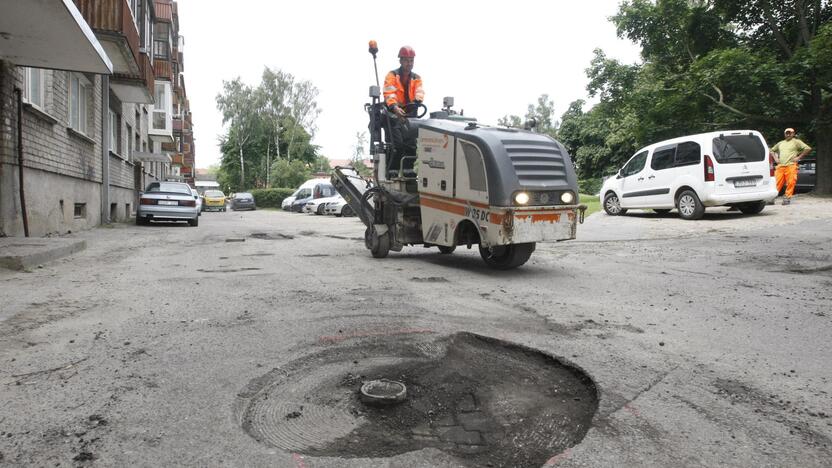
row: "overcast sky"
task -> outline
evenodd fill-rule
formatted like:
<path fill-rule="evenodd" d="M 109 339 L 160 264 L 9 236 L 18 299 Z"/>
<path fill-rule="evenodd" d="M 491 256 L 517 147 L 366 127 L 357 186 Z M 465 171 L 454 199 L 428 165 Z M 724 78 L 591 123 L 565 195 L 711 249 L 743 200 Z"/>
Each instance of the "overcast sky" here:
<path fill-rule="evenodd" d="M 608 18 L 617 12 L 619 0 L 474 2 L 470 1 L 349 1 L 339 2 L 310 0 L 288 1 L 238 0 L 231 2 L 216 0 L 179 0 L 180 33 L 185 36 L 184 61 L 187 93 L 191 104 L 195 128 L 197 167 L 204 168 L 221 160 L 217 142 L 224 129 L 214 100 L 224 81 L 240 76 L 248 85 L 257 85 L 265 65 L 288 72 L 300 79 L 310 80 L 320 91 L 318 102 L 321 112 L 313 142 L 322 147 L 322 154 L 331 159 L 351 158 L 356 132 L 365 131 L 368 119 L 363 109 L 370 85 L 375 84 L 372 57 L 367 51 L 368 40 L 375 39 L 379 43 L 378 65 L 381 76 L 398 65 L 397 54 L 400 45 L 411 45 L 416 51 L 414 71 L 423 77 L 428 110 L 440 110 L 443 96 L 455 96 L 455 108 L 488 124 L 507 114 L 524 115 L 528 105 L 545 93 L 553 99 L 558 117 L 574 99 L 586 98 L 586 70 L 594 48 L 602 48 L 608 56 L 629 63 L 638 61 L 638 48 L 627 41 L 618 39 Z"/>

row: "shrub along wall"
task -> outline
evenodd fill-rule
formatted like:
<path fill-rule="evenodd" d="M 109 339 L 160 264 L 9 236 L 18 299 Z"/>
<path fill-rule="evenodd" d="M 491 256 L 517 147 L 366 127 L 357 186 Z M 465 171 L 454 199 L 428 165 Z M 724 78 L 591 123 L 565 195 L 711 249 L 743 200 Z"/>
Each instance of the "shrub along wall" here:
<path fill-rule="evenodd" d="M 256 206 L 260 208 L 265 208 L 269 207 L 274 208 L 280 208 L 284 198 L 291 196 L 295 189 L 287 188 L 272 188 L 270 189 L 255 189 L 251 191 L 254 198 Z"/>

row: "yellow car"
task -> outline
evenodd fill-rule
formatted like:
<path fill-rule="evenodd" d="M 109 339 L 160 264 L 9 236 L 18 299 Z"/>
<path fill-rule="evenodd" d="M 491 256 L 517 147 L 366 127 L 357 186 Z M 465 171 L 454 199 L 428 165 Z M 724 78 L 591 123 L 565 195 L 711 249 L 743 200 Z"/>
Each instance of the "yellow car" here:
<path fill-rule="evenodd" d="M 218 190 L 206 190 L 204 194 L 203 211 L 208 211 L 212 210 L 221 211 L 226 211 L 226 198 L 223 192 Z"/>

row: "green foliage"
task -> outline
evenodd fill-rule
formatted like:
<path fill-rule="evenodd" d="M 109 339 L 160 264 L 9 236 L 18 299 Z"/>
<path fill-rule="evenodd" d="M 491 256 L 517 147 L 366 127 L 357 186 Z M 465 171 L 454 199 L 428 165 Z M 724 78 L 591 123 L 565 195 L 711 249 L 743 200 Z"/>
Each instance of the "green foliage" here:
<path fill-rule="evenodd" d="M 579 192 L 583 194 L 595 195 L 599 193 L 603 182 L 601 177 L 596 178 L 582 179 L 578 180 Z"/>
<path fill-rule="evenodd" d="M 372 170 L 367 166 L 366 166 L 362 160 L 354 160 L 352 163 L 354 169 L 363 177 L 372 177 Z"/>
<path fill-rule="evenodd" d="M 312 171 L 309 166 L 319 166 L 319 147 L 311 143 L 319 111 L 316 101 L 318 89 L 308 81 L 298 81 L 289 73 L 265 68 L 260 85 L 253 88 L 243 84 L 239 78 L 223 84 L 223 92 L 217 96 L 217 107 L 223 114 L 223 122 L 229 124 L 227 132 L 219 140 L 222 157 L 217 177 L 224 188 L 233 191 L 284 185 L 288 181 L 302 183 Z M 279 164 L 280 161 L 290 161 L 294 164 Z"/>
<path fill-rule="evenodd" d="M 272 188 L 270 189 L 255 189 L 251 191 L 254 198 L 256 206 L 262 208 L 281 208 L 282 201 L 293 194 L 295 190 L 290 188 Z"/>
<path fill-rule="evenodd" d="M 279 159 L 273 163 L 272 167 L 271 180 L 274 185 L 285 187 L 297 187 L 307 180 L 311 178 L 313 172 L 306 162 L 298 160 L 289 161 L 285 159 Z"/>
<path fill-rule="evenodd" d="M 610 175 L 640 147 L 668 138 L 719 129 L 740 128 L 758 129 L 773 142 L 780 139 L 783 127 L 797 127 L 811 146 L 817 140 L 819 176 L 818 187 L 827 186 L 832 192 L 832 170 L 821 171 L 823 155 L 827 154 L 827 168 L 832 169 L 832 150 L 821 136 L 832 133 L 832 7 L 829 2 L 770 2 L 766 0 L 624 0 L 613 20 L 620 36 L 640 44 L 644 63 L 631 65 L 622 64 L 606 56 L 598 49 L 587 70 L 589 95 L 601 99 L 596 106 L 584 113 L 582 101 L 575 101 L 563 115 L 558 137 L 575 159 L 580 179 Z"/>
<path fill-rule="evenodd" d="M 554 117 L 554 103 L 547 94 L 542 94 L 538 99 L 537 104 L 529 104 L 524 119 L 516 115 L 506 115 L 498 119 L 498 125 L 514 128 L 522 128 L 528 123 L 534 121 L 535 124 L 534 131 L 540 133 L 555 137 L 558 129 L 559 123 Z"/>

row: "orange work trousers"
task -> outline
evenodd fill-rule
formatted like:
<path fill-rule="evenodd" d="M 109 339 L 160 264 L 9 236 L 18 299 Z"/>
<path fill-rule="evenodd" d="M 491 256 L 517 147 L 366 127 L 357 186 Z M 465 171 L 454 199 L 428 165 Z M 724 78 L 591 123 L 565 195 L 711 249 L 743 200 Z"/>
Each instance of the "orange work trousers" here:
<path fill-rule="evenodd" d="M 798 164 L 794 163 L 786 166 L 777 166 L 775 172 L 776 183 L 778 194 L 785 182 L 786 186 L 785 197 L 790 198 L 793 196 L 798 176 Z"/>

